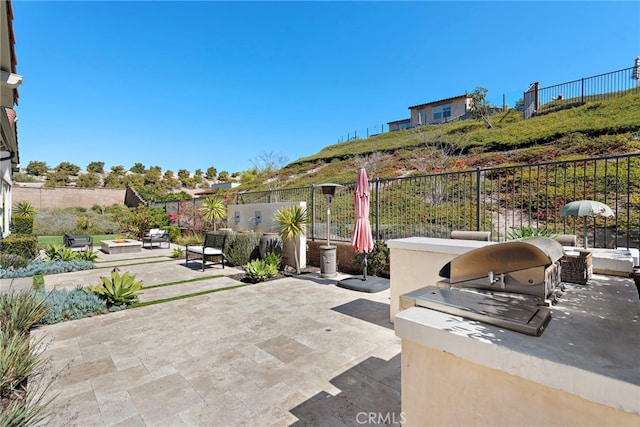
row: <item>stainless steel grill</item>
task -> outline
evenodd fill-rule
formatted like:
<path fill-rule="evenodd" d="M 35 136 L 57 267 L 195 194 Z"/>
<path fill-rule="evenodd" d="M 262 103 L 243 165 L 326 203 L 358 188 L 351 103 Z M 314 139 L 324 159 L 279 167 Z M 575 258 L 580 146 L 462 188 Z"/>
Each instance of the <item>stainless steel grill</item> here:
<path fill-rule="evenodd" d="M 561 296 L 562 292 L 560 260 L 563 254 L 563 247 L 556 241 L 546 237 L 535 237 L 525 239 L 494 244 L 479 248 L 458 256 L 442 267 L 439 274 L 443 279 L 437 282 L 435 286 L 429 286 L 401 296 L 401 308 L 416 306 L 428 308 L 480 321 L 527 334 L 539 336 L 549 322 L 551 314 L 549 307 Z"/>

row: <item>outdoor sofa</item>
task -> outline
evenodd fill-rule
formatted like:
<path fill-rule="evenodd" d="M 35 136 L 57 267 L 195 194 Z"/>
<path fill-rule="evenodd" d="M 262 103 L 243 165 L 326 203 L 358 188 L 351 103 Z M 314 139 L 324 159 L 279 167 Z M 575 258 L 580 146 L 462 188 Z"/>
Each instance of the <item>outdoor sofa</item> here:
<path fill-rule="evenodd" d="M 142 242 L 142 247 L 145 247 L 145 245 L 148 245 L 151 250 L 156 242 L 160 248 L 164 242 L 166 243 L 168 249 L 170 246 L 170 242 L 169 231 L 156 228 L 153 228 L 143 235 Z"/>
<path fill-rule="evenodd" d="M 67 248 L 81 248 L 86 247 L 93 248 L 93 241 L 91 236 L 87 234 L 78 234 L 64 233 L 63 238 L 64 246 Z"/>

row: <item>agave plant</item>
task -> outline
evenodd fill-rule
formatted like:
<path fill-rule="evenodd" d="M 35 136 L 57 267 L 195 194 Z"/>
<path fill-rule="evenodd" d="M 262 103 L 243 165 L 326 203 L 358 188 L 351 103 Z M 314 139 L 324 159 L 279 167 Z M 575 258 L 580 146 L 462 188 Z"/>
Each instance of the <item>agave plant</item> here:
<path fill-rule="evenodd" d="M 77 255 L 75 251 L 60 245 L 53 244 L 55 245 L 51 245 L 45 249 L 45 255 L 48 261 L 68 261 L 72 260 L 77 259 Z"/>
<path fill-rule="evenodd" d="M 277 276 L 277 265 L 269 264 L 262 260 L 256 259 L 248 263 L 246 267 L 246 274 L 250 280 L 254 283 L 260 282 L 273 277 Z"/>
<path fill-rule="evenodd" d="M 93 251 L 92 249 L 86 249 L 81 251 L 75 252 L 77 260 L 94 262 L 98 259 L 98 255 L 97 251 Z"/>
<path fill-rule="evenodd" d="M 274 266 L 277 270 L 280 265 L 282 259 L 281 255 L 275 252 L 268 252 L 265 256 L 264 260 L 266 264 L 270 266 Z"/>
<path fill-rule="evenodd" d="M 112 271 L 110 277 L 100 277 L 102 284 L 91 286 L 91 290 L 97 293 L 107 300 L 108 305 L 120 305 L 124 304 L 128 305 L 138 301 L 138 297 L 141 293 L 142 281 L 135 281 L 136 275 L 129 275 L 129 271 L 121 275 L 118 271 Z"/>

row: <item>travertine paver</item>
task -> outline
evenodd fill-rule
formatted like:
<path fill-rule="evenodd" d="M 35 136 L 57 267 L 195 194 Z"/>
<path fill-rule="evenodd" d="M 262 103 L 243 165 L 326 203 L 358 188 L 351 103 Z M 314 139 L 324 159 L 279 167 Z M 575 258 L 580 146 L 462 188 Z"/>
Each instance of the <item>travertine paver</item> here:
<path fill-rule="evenodd" d="M 74 425 L 166 426 L 360 425 L 355 417 L 361 412 L 395 413 L 395 419 L 400 419 L 400 343 L 388 321 L 388 290 L 373 295 L 339 288 L 327 281 L 308 276 L 303 279 L 289 278 L 116 313 L 43 327 L 34 332 L 35 337 L 43 336 L 50 344 L 44 355 L 52 358 L 51 374 L 59 372 L 50 392 L 61 393 L 52 406 L 54 416 L 48 424 L 53 426 Z M 176 263 L 177 272 L 203 274 Z M 146 268 L 154 275 L 160 274 L 160 265 L 150 264 Z M 220 269 L 207 269 L 204 274 L 216 274 Z"/>

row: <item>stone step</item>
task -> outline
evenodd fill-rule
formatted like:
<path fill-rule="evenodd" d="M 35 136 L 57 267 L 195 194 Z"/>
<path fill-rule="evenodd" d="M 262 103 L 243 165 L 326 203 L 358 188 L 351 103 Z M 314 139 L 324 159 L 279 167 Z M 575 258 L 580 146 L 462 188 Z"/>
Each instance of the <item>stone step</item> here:
<path fill-rule="evenodd" d="M 241 285 L 243 283 L 227 277 L 220 277 L 211 279 L 165 286 L 147 289 L 143 287 L 142 293 L 139 298 L 140 302 L 144 302 L 155 301 L 163 299 L 176 297 L 185 295 L 233 286 Z"/>

